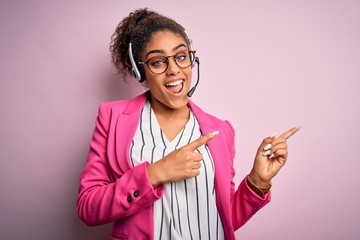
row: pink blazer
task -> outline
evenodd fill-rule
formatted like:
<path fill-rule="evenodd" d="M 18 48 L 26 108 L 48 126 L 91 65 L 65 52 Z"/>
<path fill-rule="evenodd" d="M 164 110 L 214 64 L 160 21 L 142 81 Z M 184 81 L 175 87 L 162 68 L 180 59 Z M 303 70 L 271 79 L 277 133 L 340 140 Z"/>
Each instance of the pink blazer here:
<path fill-rule="evenodd" d="M 162 197 L 163 185 L 153 188 L 148 178 L 146 168 L 150 164 L 146 162 L 135 167 L 130 164 L 129 153 L 130 145 L 139 122 L 140 113 L 149 93 L 144 93 L 131 100 L 124 100 L 100 104 L 96 125 L 90 144 L 90 149 L 87 163 L 81 175 L 78 199 L 78 214 L 85 223 L 91 226 L 113 223 L 112 233 L 110 239 L 153 239 L 153 227 L 152 203 Z M 244 224 L 260 209 L 270 201 L 271 194 L 267 193 L 264 198 L 258 196 L 248 187 L 245 178 L 240 184 L 236 191 L 233 180 L 235 172 L 233 166 L 235 153 L 234 138 L 234 131 L 229 122 L 220 120 L 206 113 L 189 100 L 189 106 L 198 120 L 202 133 L 206 134 L 218 130 L 220 134 L 207 143 L 213 158 L 215 167 L 215 180 L 216 204 L 224 229 L 226 239 L 235 239 L 234 231 Z"/>

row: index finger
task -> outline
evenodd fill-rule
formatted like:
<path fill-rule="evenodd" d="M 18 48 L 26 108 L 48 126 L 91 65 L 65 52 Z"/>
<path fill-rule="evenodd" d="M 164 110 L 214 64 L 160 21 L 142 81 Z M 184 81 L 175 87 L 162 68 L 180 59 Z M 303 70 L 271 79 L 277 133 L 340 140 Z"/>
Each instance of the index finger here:
<path fill-rule="evenodd" d="M 282 134 L 281 133 L 281 137 L 285 137 L 283 138 L 287 139 L 289 138 L 298 131 L 301 127 L 295 127 L 291 128 L 291 129 L 287 131 Z"/>
<path fill-rule="evenodd" d="M 210 133 L 197 139 L 185 146 L 185 147 L 195 151 L 196 149 L 205 144 L 210 140 L 215 137 L 215 136 L 219 134 L 219 131 L 215 131 L 215 132 Z"/>

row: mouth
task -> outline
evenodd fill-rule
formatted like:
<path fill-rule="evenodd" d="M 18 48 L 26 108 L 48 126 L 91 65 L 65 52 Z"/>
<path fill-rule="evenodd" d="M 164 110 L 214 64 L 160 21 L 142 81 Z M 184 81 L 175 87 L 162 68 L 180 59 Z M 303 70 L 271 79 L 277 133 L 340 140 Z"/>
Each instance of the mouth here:
<path fill-rule="evenodd" d="M 178 80 L 170 82 L 166 84 L 165 85 L 165 86 L 168 91 L 173 94 L 180 94 L 184 86 L 184 80 Z"/>

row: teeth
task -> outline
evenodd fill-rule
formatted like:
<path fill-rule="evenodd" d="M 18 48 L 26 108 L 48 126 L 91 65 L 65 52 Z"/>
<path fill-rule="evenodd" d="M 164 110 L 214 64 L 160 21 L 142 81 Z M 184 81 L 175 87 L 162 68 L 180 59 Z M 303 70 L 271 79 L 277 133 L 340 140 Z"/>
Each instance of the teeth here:
<path fill-rule="evenodd" d="M 178 85 L 182 83 L 184 81 L 182 80 L 179 80 L 166 84 L 166 86 L 173 87 Z"/>

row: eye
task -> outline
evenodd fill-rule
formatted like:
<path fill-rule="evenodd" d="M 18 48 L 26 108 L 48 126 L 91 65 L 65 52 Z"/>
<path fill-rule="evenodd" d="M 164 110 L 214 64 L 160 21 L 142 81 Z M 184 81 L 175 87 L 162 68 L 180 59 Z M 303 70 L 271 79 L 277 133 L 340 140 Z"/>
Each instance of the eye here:
<path fill-rule="evenodd" d="M 187 52 L 182 52 L 176 55 L 176 60 L 177 62 L 181 62 L 186 60 L 188 55 Z"/>
<path fill-rule="evenodd" d="M 161 57 L 155 57 L 149 60 L 151 61 L 149 63 L 152 65 L 150 66 L 156 67 L 160 67 L 165 64 L 166 64 L 166 59 Z"/>

